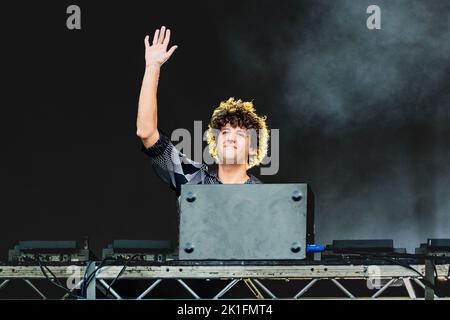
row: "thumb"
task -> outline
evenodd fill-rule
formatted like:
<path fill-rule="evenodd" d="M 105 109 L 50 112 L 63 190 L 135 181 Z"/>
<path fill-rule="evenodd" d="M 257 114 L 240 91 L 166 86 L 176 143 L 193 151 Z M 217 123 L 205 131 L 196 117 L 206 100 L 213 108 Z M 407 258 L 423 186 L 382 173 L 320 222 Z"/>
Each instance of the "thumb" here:
<path fill-rule="evenodd" d="M 176 46 L 172 46 L 167 53 L 167 57 L 170 57 L 173 53 L 178 47 L 179 46 L 174 45 Z"/>

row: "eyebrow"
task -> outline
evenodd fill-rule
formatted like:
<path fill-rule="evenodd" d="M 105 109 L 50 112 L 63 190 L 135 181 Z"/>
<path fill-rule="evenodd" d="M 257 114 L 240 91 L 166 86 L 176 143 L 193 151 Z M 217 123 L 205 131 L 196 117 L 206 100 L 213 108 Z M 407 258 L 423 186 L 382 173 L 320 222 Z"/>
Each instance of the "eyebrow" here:
<path fill-rule="evenodd" d="M 220 130 L 229 130 L 232 128 L 228 127 L 225 127 Z M 235 130 L 239 131 L 243 131 L 245 129 L 241 128 L 238 128 Z"/>
<path fill-rule="evenodd" d="M 230 129 L 232 128 L 227 128 L 229 127 L 221 129 L 221 132 L 228 131 L 232 130 Z M 235 130 L 240 133 L 244 133 L 246 132 L 242 129 L 240 128 Z"/>

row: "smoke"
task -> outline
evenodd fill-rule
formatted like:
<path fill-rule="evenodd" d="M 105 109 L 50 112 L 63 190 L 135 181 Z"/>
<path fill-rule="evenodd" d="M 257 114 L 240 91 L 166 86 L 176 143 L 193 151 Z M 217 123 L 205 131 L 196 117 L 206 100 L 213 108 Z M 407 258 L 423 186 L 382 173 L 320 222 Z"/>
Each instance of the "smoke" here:
<path fill-rule="evenodd" d="M 282 90 L 277 93 L 280 104 L 276 107 L 283 112 L 285 123 L 280 130 L 280 140 L 287 139 L 298 147 L 281 154 L 281 163 L 301 166 L 301 179 L 308 179 L 316 193 L 316 215 L 318 239 L 325 242 L 345 238 L 395 238 L 397 246 L 407 247 L 410 251 L 429 237 L 450 237 L 450 206 L 448 194 L 450 187 L 449 119 L 450 99 L 448 94 L 450 82 L 450 1 L 362 1 L 340 0 L 332 1 L 294 2 L 280 10 L 268 9 L 267 26 L 260 25 L 265 43 L 261 48 L 261 39 L 254 39 L 233 22 L 229 24 L 228 43 L 244 81 L 251 76 L 261 82 L 270 75 L 282 81 Z M 381 10 L 381 30 L 369 30 L 366 25 L 367 6 L 377 4 Z M 302 138 L 314 135 L 314 142 L 300 142 Z"/>
<path fill-rule="evenodd" d="M 329 1 L 326 6 L 318 8 L 321 19 L 315 33 L 308 33 L 303 42 L 293 49 L 290 55 L 291 66 L 287 74 L 288 82 L 285 99 L 292 115 L 306 125 L 320 123 L 331 133 L 342 132 L 349 128 L 349 124 L 361 126 L 376 119 L 389 122 L 418 117 L 427 117 L 431 115 L 416 109 L 416 104 L 438 85 L 449 70 L 450 44 L 450 32 L 448 26 L 450 11 L 450 6 L 443 1 L 438 6 L 438 1 L 376 1 L 381 9 L 381 30 L 367 30 L 365 10 L 370 3 L 366 1 Z"/>

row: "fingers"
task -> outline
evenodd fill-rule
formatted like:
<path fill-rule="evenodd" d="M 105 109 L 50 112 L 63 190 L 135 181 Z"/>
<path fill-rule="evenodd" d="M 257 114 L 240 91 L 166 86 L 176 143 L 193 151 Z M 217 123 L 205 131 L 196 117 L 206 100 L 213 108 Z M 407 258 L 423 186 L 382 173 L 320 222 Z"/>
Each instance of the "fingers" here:
<path fill-rule="evenodd" d="M 168 59 L 169 57 L 170 59 L 170 57 L 173 53 L 178 47 L 179 46 L 174 45 L 176 46 L 172 46 L 169 51 L 168 51 L 166 55 Z"/>
<path fill-rule="evenodd" d="M 157 43 L 160 31 L 161 30 L 157 29 L 154 34 L 153 41 L 152 40 L 152 45 L 155 45 Z"/>
<path fill-rule="evenodd" d="M 164 40 L 165 32 L 166 29 L 165 26 L 162 26 L 161 29 L 159 36 L 158 43 L 162 44 Z"/>
<path fill-rule="evenodd" d="M 158 44 L 162 44 L 167 48 L 168 45 L 170 41 L 171 33 L 170 29 L 166 29 L 166 27 L 162 25 L 161 29 L 157 29 L 154 34 L 152 45 Z M 148 47 L 150 46 L 149 41 L 149 36 L 146 36 L 144 41 L 146 46 Z M 172 54 L 176 47 L 174 50 L 172 46 L 171 50 L 173 49 Z"/>
<path fill-rule="evenodd" d="M 166 32 L 165 37 L 163 43 L 166 48 L 167 48 L 168 45 L 170 40 L 170 29 L 167 29 Z"/>

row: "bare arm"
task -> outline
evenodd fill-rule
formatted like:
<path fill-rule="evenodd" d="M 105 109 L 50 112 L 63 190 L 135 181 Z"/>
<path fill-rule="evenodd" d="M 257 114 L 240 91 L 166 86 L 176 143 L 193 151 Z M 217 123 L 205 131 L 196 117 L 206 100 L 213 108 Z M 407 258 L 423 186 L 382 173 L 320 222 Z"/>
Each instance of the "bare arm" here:
<path fill-rule="evenodd" d="M 161 66 L 167 61 L 178 46 L 172 46 L 167 52 L 167 48 L 170 40 L 170 31 L 163 26 L 160 31 L 156 29 L 153 40 L 152 45 L 149 44 L 149 36 L 147 35 L 144 40 L 145 46 L 145 53 L 146 67 L 140 93 L 137 118 L 136 124 L 137 128 L 137 134 L 146 148 L 153 146 L 158 140 L 160 136 L 157 127 L 157 90 L 160 71 Z"/>

